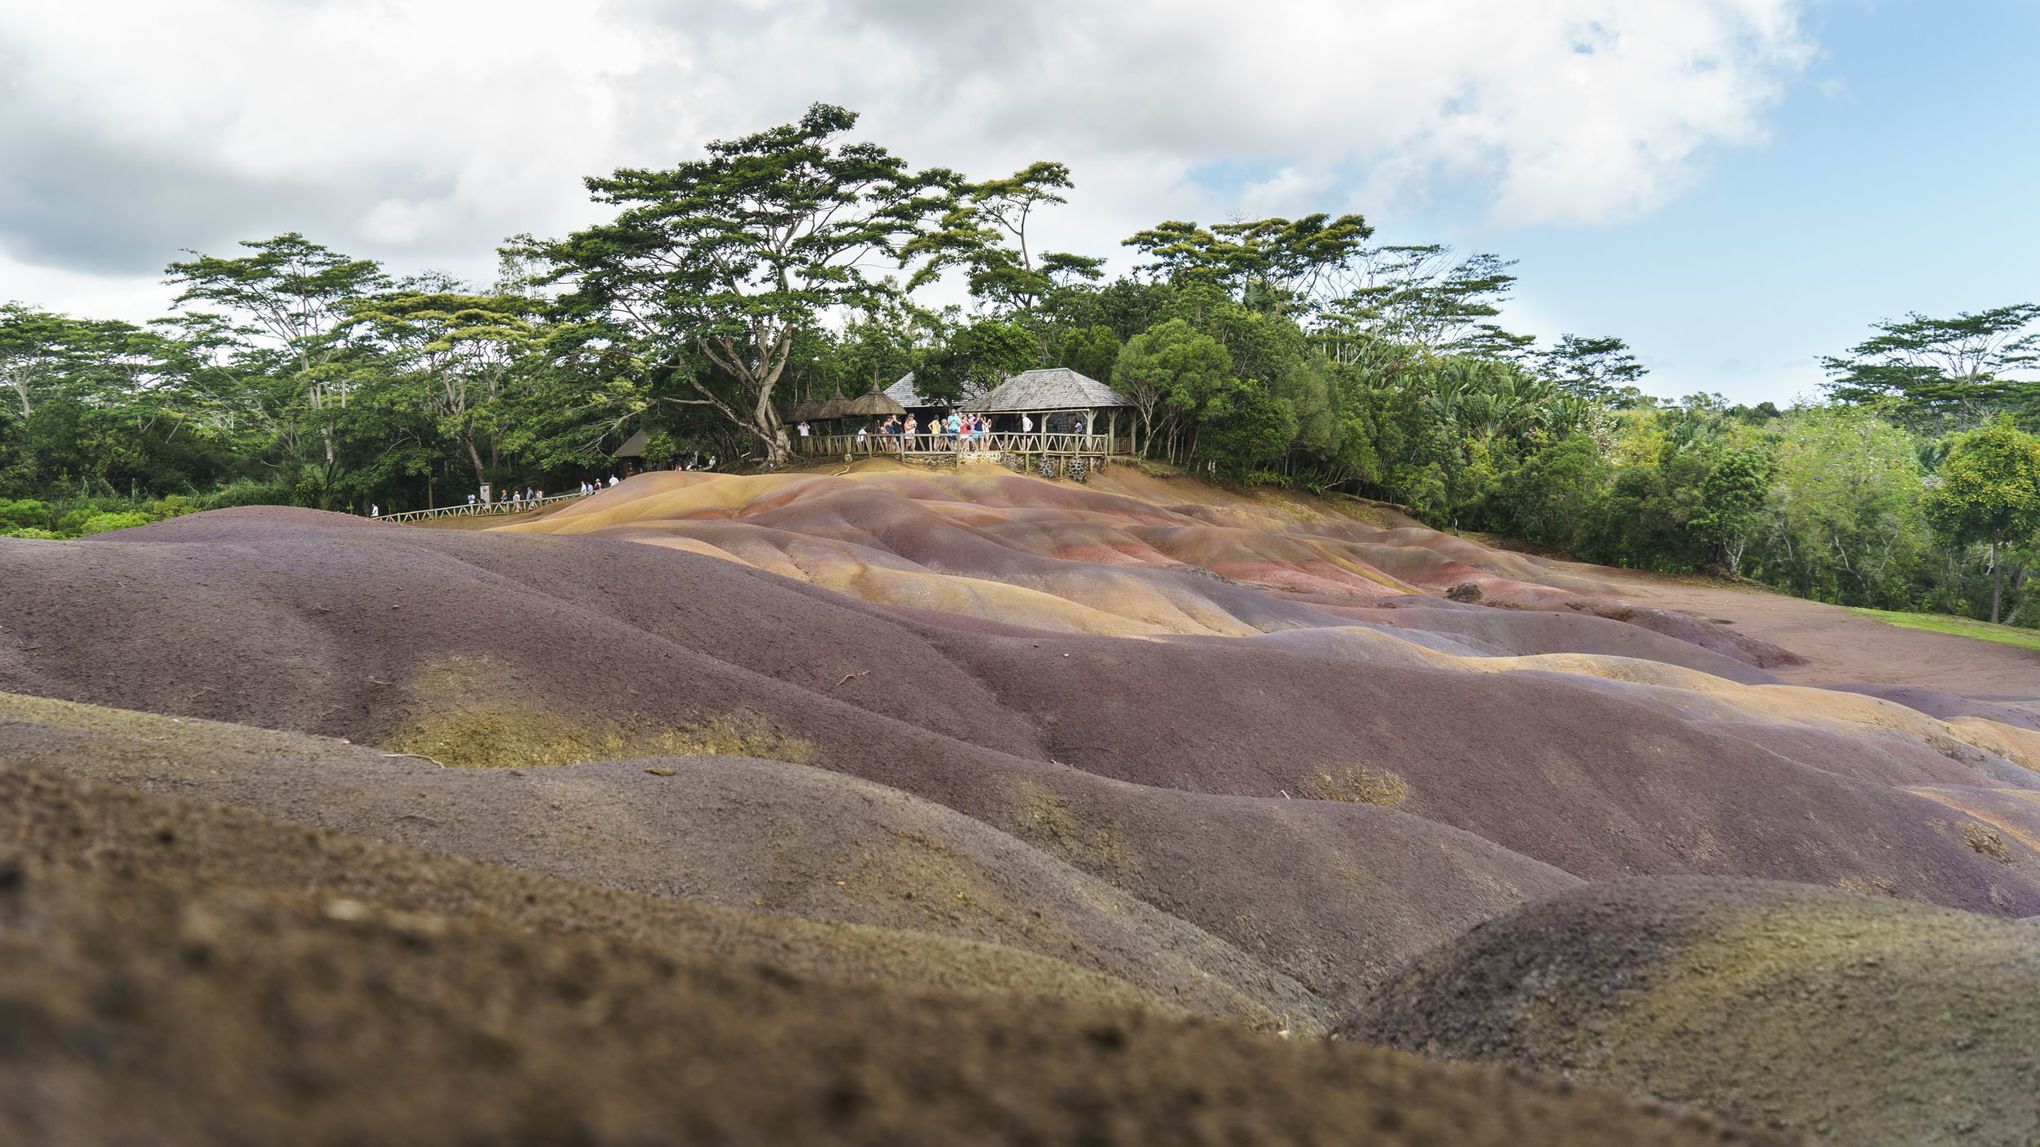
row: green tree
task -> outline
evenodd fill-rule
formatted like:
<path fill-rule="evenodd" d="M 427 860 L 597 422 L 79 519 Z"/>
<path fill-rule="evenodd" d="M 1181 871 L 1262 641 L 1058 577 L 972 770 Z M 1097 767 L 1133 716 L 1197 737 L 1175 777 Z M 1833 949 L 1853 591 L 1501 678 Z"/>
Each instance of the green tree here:
<path fill-rule="evenodd" d="M 1292 401 L 1272 394 L 1264 386 L 1253 380 L 1227 377 L 1204 395 L 1195 437 L 1195 452 L 1217 471 L 1235 479 L 1253 476 L 1269 461 L 1280 458 L 1298 431 Z"/>
<path fill-rule="evenodd" d="M 1585 337 L 1568 334 L 1561 337 L 1557 344 L 1535 357 L 1539 371 L 1569 393 L 1582 397 L 1603 401 L 1635 393 L 1636 385 L 1647 372 L 1623 339 L 1611 337 Z"/>
<path fill-rule="evenodd" d="M 570 288 L 560 302 L 567 312 L 599 321 L 631 348 L 636 367 L 624 377 L 641 391 L 640 402 L 666 401 L 712 408 L 764 449 L 767 465 L 781 465 L 792 452 L 774 398 L 802 330 L 833 309 L 871 310 L 898 292 L 869 269 L 876 259 L 903 265 L 912 241 L 926 234 L 962 181 L 947 170 L 916 171 L 876 144 L 841 142 L 858 117 L 844 108 L 817 103 L 796 123 L 709 145 L 707 157 L 658 171 L 627 169 L 585 181 L 596 202 L 621 207 L 616 219 L 528 249 L 552 267 L 546 279 Z M 674 381 L 687 396 L 648 397 L 652 384 Z"/>
<path fill-rule="evenodd" d="M 1830 379 L 1824 386 L 1836 400 L 1853 404 L 1884 404 L 1918 425 L 1974 425 L 1995 410 L 2031 401 L 2039 388 L 2032 382 L 2003 377 L 2040 362 L 2040 304 L 2017 304 L 1935 319 L 1915 312 L 1902 319 L 1873 323 L 1874 335 L 1840 355 L 1822 359 Z"/>
<path fill-rule="evenodd" d="M 1522 336 L 1512 336 L 1492 323 L 1517 280 L 1509 271 L 1514 262 L 1483 252 L 1460 260 L 1448 246 L 1436 245 L 1382 246 L 1366 250 L 1354 287 L 1337 303 L 1330 318 L 1345 333 L 1362 333 L 1440 354 L 1465 351 L 1490 356 L 1513 353 L 1529 345 Z"/>
<path fill-rule="evenodd" d="M 1175 430 L 1184 422 L 1192 423 L 1205 404 L 1232 375 L 1233 364 L 1225 349 L 1213 337 L 1197 332 L 1183 319 L 1171 319 L 1133 338 L 1123 348 L 1113 370 L 1112 383 L 1135 404 L 1141 419 L 1142 437 L 1151 450 L 1158 433 L 1158 416 L 1166 420 L 1161 429 Z M 1187 451 L 1179 452 L 1180 436 L 1171 432 L 1169 453 L 1173 457 L 1187 456 Z"/>
<path fill-rule="evenodd" d="M 1712 469 L 1700 487 L 1701 507 L 1688 524 L 1708 544 L 1733 576 L 1740 576 L 1743 560 L 1750 543 L 1761 526 L 1771 483 L 1772 468 L 1767 457 L 1747 451 L 1726 454 Z"/>
<path fill-rule="evenodd" d="M 1109 326 L 1089 325 L 1068 330 L 1062 335 L 1057 356 L 1057 365 L 1065 366 L 1089 377 L 1101 380 L 1110 380 L 1122 347 L 1121 341 Z"/>
<path fill-rule="evenodd" d="M 501 464 L 489 434 L 511 374 L 532 352 L 540 333 L 535 323 L 536 302 L 514 295 L 486 295 L 446 289 L 406 289 L 379 295 L 349 306 L 349 330 L 376 342 L 389 356 L 404 390 L 401 401 L 431 417 L 439 434 L 457 446 L 478 484 L 488 480 L 491 466 Z M 486 436 L 491 458 L 482 456 Z M 446 288 L 454 284 L 432 283 L 423 286 Z"/>
<path fill-rule="evenodd" d="M 1217 287 L 1238 302 L 1268 312 L 1314 315 L 1330 298 L 1328 291 L 1348 277 L 1373 231 L 1361 216 L 1318 213 L 1297 219 L 1275 218 L 1221 224 L 1208 229 L 1189 221 L 1168 221 L 1140 232 L 1123 243 L 1147 255 L 1146 272 L 1178 285 L 1201 283 Z"/>
<path fill-rule="evenodd" d="M 1505 516 L 1502 524 L 1512 533 L 1535 542 L 1570 549 L 1576 545 L 1582 533 L 1601 512 L 1611 471 L 1593 441 L 1580 435 L 1558 439 L 1538 451 L 1502 480 L 1497 493 Z"/>
<path fill-rule="evenodd" d="M 52 394 L 61 382 L 89 360 L 93 334 L 91 325 L 58 314 L 37 310 L 18 303 L 0 304 L 0 383 L 19 406 L 19 415 L 24 419 L 31 417 L 44 398 Z"/>
<path fill-rule="evenodd" d="M 322 502 L 328 497 L 341 466 L 334 423 L 349 401 L 351 378 L 337 363 L 347 348 L 338 336 L 350 306 L 388 283 L 376 262 L 349 258 L 292 232 L 269 239 L 242 243 L 252 254 L 228 259 L 190 252 L 194 258 L 167 266 L 170 283 L 184 288 L 175 301 L 179 309 L 198 304 L 222 309 L 218 312 L 194 309 L 194 316 L 209 323 L 242 378 L 270 375 L 280 381 L 285 391 L 280 420 L 281 437 L 293 449 L 306 423 L 316 429 L 322 450 L 314 485 Z M 275 358 L 274 369 L 248 361 L 266 356 Z"/>
<path fill-rule="evenodd" d="M 1036 162 L 1010 177 L 971 184 L 962 188 L 934 231 L 911 240 L 902 251 L 909 256 L 924 255 L 929 257 L 910 285 L 919 286 L 953 265 L 966 268 L 969 292 L 1003 312 L 1031 310 L 1055 287 L 1075 280 L 1097 280 L 1104 260 L 1062 252 L 1035 253 L 1028 229 L 1038 209 L 1068 202 L 1062 193 L 1073 186 L 1067 166 L 1056 162 Z"/>
<path fill-rule="evenodd" d="M 1953 438 L 1935 484 L 1926 497 L 1926 513 L 1934 527 L 1958 545 L 1987 543 L 1992 574 L 1991 622 L 2000 621 L 2002 584 L 2000 550 L 2040 533 L 2040 439 L 2003 421 Z"/>
<path fill-rule="evenodd" d="M 1798 410 L 1777 424 L 1774 480 L 1767 500 L 1759 577 L 1803 596 L 1846 603 L 1897 608 L 1909 607 L 1913 574 L 1929 538 L 1922 510 L 1924 478 L 1911 436 L 1870 412 L 1844 406 Z"/>
<path fill-rule="evenodd" d="M 923 395 L 948 401 L 974 397 L 992 389 L 1010 375 L 1038 365 L 1039 344 L 1034 334 L 1016 322 L 980 318 L 951 330 L 942 344 L 925 352 L 915 367 L 918 388 Z"/>

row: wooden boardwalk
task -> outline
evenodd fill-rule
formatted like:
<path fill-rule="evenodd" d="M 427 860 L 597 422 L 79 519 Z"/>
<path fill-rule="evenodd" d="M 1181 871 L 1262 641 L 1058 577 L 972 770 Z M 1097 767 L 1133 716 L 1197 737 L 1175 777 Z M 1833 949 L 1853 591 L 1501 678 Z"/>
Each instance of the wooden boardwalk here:
<path fill-rule="evenodd" d="M 1113 456 L 1130 454 L 1130 444 L 1125 438 L 1116 443 L 1106 434 L 1036 432 L 994 433 L 962 440 L 919 433 L 911 437 L 877 434 L 843 434 L 815 435 L 795 439 L 796 451 L 807 458 L 884 457 L 941 465 L 973 461 L 1008 463 L 1017 460 L 1023 468 L 1035 468 L 1043 462 L 1062 470 L 1072 462 L 1081 462 L 1090 467 L 1104 467 Z"/>
<path fill-rule="evenodd" d="M 1059 476 L 1077 474 L 1105 467 L 1113 457 L 1130 455 L 1131 441 L 1100 434 L 1035 432 L 995 433 L 961 442 L 953 438 L 922 434 L 916 436 L 833 434 L 793 438 L 797 454 L 809 459 L 881 457 L 941 466 L 975 462 L 1002 464 Z M 560 505 L 588 496 L 577 492 L 532 499 L 502 499 L 489 503 L 464 504 L 386 514 L 375 520 L 399 524 L 446 517 L 512 515 Z"/>
<path fill-rule="evenodd" d="M 560 505 L 588 496 L 578 492 L 528 499 L 502 499 L 489 503 L 477 503 L 385 514 L 374 520 L 395 523 L 404 523 L 444 517 L 507 515 L 528 512 L 532 510 Z"/>

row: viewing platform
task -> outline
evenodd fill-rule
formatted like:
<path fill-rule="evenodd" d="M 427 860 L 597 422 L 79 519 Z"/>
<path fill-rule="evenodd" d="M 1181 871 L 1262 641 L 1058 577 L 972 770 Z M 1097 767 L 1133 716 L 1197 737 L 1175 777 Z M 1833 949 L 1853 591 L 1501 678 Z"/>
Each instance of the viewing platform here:
<path fill-rule="evenodd" d="M 880 457 L 937 466 L 984 462 L 1053 477 L 1079 476 L 1137 452 L 1131 402 L 1107 386 L 1068 368 L 1045 368 L 1013 375 L 989 392 L 954 404 L 919 393 L 915 374 L 907 374 L 886 390 L 851 400 L 839 399 L 806 411 L 796 407 L 795 418 L 823 422 L 831 432 L 795 437 L 794 446 L 799 455 L 810 459 Z M 926 429 L 945 414 L 960 411 L 990 423 L 990 433 L 956 436 Z M 918 423 L 914 434 L 888 433 L 878 418 L 891 416 L 892 425 L 903 429 L 902 415 Z M 844 433 L 843 422 L 864 418 L 863 433 Z"/>
<path fill-rule="evenodd" d="M 965 441 L 932 435 L 840 434 L 812 435 L 794 440 L 799 455 L 812 459 L 881 457 L 936 466 L 988 463 L 1005 465 L 1016 469 L 1067 472 L 1071 462 L 1082 462 L 1086 468 L 1103 468 L 1114 458 L 1132 454 L 1131 439 L 1103 434 L 1024 432 L 994 433 Z"/>

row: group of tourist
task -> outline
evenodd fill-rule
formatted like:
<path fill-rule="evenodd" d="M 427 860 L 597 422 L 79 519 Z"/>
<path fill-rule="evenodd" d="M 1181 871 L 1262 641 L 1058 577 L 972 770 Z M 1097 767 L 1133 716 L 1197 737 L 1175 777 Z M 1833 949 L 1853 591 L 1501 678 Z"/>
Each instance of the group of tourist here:
<path fill-rule="evenodd" d="M 535 505 L 543 501 L 546 496 L 543 490 L 527 487 L 522 490 L 513 489 L 507 492 L 498 492 L 488 489 L 468 493 L 466 500 L 469 507 L 493 506 L 507 506 L 514 510 Z M 598 492 L 605 487 L 605 483 L 599 479 L 591 481 L 585 480 L 579 483 L 578 493 L 585 496 Z M 612 474 L 607 478 L 606 486 L 615 487 L 620 480 Z"/>
<path fill-rule="evenodd" d="M 878 428 L 878 434 L 885 442 L 887 449 L 897 452 L 903 450 L 986 449 L 993 431 L 991 418 L 985 415 L 951 411 L 944 415 L 933 415 L 924 426 L 915 415 L 909 412 L 903 421 L 899 415 L 889 416 Z M 1034 432 L 1035 424 L 1031 416 L 1023 413 L 1020 417 L 1019 432 L 1026 434 Z M 806 420 L 797 423 L 796 432 L 802 440 L 810 438 L 813 428 Z M 869 427 L 860 427 L 854 434 L 860 444 L 868 439 Z"/>
<path fill-rule="evenodd" d="M 931 417 L 924 428 L 910 412 L 903 421 L 897 416 L 891 416 L 880 427 L 880 434 L 888 439 L 896 450 L 905 444 L 919 450 L 921 436 L 926 434 L 929 449 L 939 450 L 952 447 L 965 450 L 986 448 L 992 431 L 991 419 L 985 415 L 952 411 L 946 414 Z M 1022 415 L 1021 433 L 1028 433 L 1034 430 L 1031 417 Z"/>

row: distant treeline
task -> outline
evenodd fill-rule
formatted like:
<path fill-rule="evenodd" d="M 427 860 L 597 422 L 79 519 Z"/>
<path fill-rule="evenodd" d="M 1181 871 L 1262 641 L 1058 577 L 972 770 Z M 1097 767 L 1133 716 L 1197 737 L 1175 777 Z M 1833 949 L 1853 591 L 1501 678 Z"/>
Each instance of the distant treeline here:
<path fill-rule="evenodd" d="M 914 170 L 881 146 L 843 142 L 856 116 L 818 105 L 799 122 L 710 146 L 706 157 L 660 171 L 622 170 L 586 183 L 614 220 L 556 239 L 516 236 L 503 246 L 499 281 L 484 288 L 431 274 L 404 279 L 291 233 L 170 264 L 175 311 L 144 326 L 66 317 L 16 303 L 0 308 L 0 533 L 66 536 L 210 506 L 268 501 L 385 512 L 461 500 L 480 483 L 553 488 L 609 473 L 609 453 L 634 430 L 647 430 L 653 465 L 696 453 L 739 465 L 780 465 L 790 457 L 783 415 L 796 402 L 882 387 L 912 369 L 923 393 L 957 398 L 1030 366 L 1067 366 L 1114 385 L 1135 403 L 1151 456 L 1223 479 L 1387 499 L 1440 526 L 1498 532 L 1607 564 L 1680 571 L 1716 568 L 1823 600 L 2040 622 L 2040 593 L 2026 593 L 2040 517 L 2040 384 L 2025 377 L 2040 345 L 2040 305 L 1875 323 L 1864 342 L 1826 361 L 1828 402 L 1784 411 L 1697 395 L 1668 404 L 1637 389 L 1645 371 L 1621 338 L 1568 336 L 1545 346 L 1498 323 L 1516 278 L 1501 257 L 1380 243 L 1356 214 L 1222 223 L 1163 222 L 1128 239 L 1139 265 L 1108 281 L 1100 258 L 1038 249 L 1036 221 L 1073 186 L 1062 164 L 1038 162 L 1008 178 L 977 182 L 945 169 Z M 927 285 L 941 277 L 968 287 L 970 307 L 926 306 Z"/>

